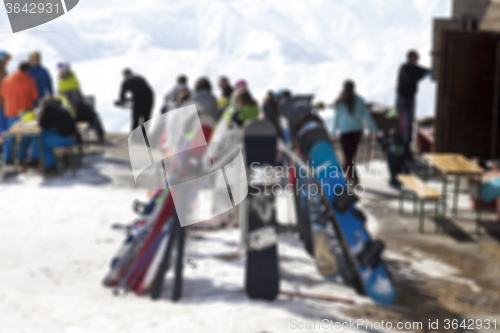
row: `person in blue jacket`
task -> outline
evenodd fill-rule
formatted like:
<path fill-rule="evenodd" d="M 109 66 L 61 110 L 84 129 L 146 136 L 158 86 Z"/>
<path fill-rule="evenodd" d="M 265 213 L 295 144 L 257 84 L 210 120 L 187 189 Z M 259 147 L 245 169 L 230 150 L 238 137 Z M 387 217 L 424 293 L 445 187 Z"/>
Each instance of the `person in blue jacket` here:
<path fill-rule="evenodd" d="M 30 68 L 29 72 L 30 76 L 34 78 L 37 88 L 38 94 L 38 98 L 37 102 L 47 95 L 53 95 L 53 89 L 52 80 L 49 73 L 47 69 L 41 65 L 41 56 L 39 52 L 32 52 L 29 56 L 30 64 Z"/>
<path fill-rule="evenodd" d="M 344 83 L 343 89 L 336 101 L 334 102 L 335 110 L 332 133 L 333 135 L 340 134 L 340 138 L 344 155 L 344 172 L 348 178 L 357 180 L 357 176 L 354 167 L 354 161 L 359 142 L 362 136 L 363 126 L 363 122 L 367 123 L 372 133 L 376 134 L 378 130 L 368 110 L 364 101 L 355 91 L 355 83 L 349 80 Z"/>

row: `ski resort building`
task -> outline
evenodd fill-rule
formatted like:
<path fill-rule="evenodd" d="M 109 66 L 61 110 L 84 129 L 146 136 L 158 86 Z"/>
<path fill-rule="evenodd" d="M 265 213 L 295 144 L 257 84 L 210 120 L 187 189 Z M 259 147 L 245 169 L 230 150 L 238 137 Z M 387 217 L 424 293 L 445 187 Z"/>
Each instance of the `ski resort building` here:
<path fill-rule="evenodd" d="M 439 152 L 461 153 L 468 157 L 478 157 L 482 159 L 499 158 L 500 154 L 500 0 L 454 0 L 452 4 L 452 17 L 435 19 L 434 24 L 433 66 L 437 88 L 433 136 L 429 139 L 419 131 L 419 142 L 431 141 L 430 149 Z"/>

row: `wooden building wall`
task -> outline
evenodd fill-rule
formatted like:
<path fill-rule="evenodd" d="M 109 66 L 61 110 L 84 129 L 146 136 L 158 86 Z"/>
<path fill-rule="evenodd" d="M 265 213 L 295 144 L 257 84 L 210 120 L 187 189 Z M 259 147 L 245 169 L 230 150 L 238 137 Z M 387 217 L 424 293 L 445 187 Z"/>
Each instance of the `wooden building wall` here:
<path fill-rule="evenodd" d="M 452 15 L 454 19 L 458 19 L 465 23 L 469 19 L 473 19 L 477 21 L 477 30 L 487 31 L 500 32 L 500 0 L 453 0 L 453 6 Z M 463 27 L 467 30 L 471 28 Z"/>

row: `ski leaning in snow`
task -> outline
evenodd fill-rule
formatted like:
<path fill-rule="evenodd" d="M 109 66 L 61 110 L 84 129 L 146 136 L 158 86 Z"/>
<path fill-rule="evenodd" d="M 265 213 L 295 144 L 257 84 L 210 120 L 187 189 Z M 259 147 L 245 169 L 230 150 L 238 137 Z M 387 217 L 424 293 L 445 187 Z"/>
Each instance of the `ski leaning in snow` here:
<path fill-rule="evenodd" d="M 115 293 L 125 292 L 132 290 L 139 294 L 150 290 L 155 282 L 161 281 L 160 288 L 166 271 L 161 264 L 165 257 L 163 250 L 168 239 L 169 244 L 178 238 L 175 225 L 179 223 L 178 219 L 172 219 L 174 212 L 174 203 L 171 192 L 167 189 L 158 192 L 164 193 L 161 202 L 156 204 L 148 203 L 145 212 L 152 211 L 147 221 L 141 224 L 136 236 L 132 238 L 129 236 L 126 241 L 126 246 L 120 251 L 120 256 L 115 259 L 111 272 L 106 276 L 104 284 L 108 286 L 115 286 Z M 188 130 L 193 122 L 189 119 L 186 123 L 185 136 L 180 144 L 182 153 L 178 154 L 171 158 L 172 163 L 170 164 L 167 172 L 171 174 L 175 171 L 181 178 L 192 171 L 188 166 L 187 160 L 194 157 L 200 158 L 205 146 L 201 145 L 211 133 L 211 128 L 203 126 L 194 130 Z M 184 240 L 179 242 L 177 270 L 176 276 L 181 276 L 183 253 Z M 179 287 L 182 279 L 176 278 L 175 284 Z M 181 297 L 178 291 L 176 297 Z M 204 117 L 199 117 L 200 122 Z M 179 234 L 184 238 L 184 233 Z"/>
<path fill-rule="evenodd" d="M 277 132 L 273 124 L 269 121 L 256 121 L 246 126 L 244 133 L 244 139 L 247 161 L 247 165 L 249 169 L 249 195 L 244 203 L 247 207 L 248 216 L 247 229 L 248 233 L 246 238 L 247 250 L 245 289 L 250 298 L 273 300 L 277 297 L 279 290 L 279 272 L 278 265 L 276 224 L 275 217 L 275 199 L 271 187 L 280 182 L 275 176 L 275 168 Z"/>
<path fill-rule="evenodd" d="M 349 195 L 347 185 L 343 176 L 338 162 L 323 125 L 313 121 L 306 124 L 301 128 L 298 137 L 303 155 L 308 156 L 310 164 L 313 166 L 312 173 L 322 190 L 322 198 L 333 218 L 335 230 L 349 259 L 341 262 L 342 266 L 347 265 L 341 268 L 343 278 L 349 283 L 353 284 L 360 293 L 365 293 L 380 304 L 390 304 L 395 300 L 396 292 L 389 274 L 381 257 L 381 253 L 384 247 L 383 243 L 379 241 L 373 241 L 366 230 L 364 224 L 364 215 L 354 205 L 357 199 L 354 195 Z"/>
<path fill-rule="evenodd" d="M 172 296 L 172 300 L 176 301 L 180 299 L 182 292 L 182 279 L 185 241 L 186 233 L 185 228 L 180 225 L 179 217 L 176 210 L 172 223 L 172 229 L 168 238 L 162 244 L 160 254 L 153 262 L 151 270 L 157 273 L 147 273 L 148 283 L 152 282 L 151 291 L 151 298 L 156 299 L 160 298 L 162 291 L 165 276 L 169 270 L 174 251 L 176 252 L 176 262 L 174 280 L 174 288 Z M 195 159 L 194 160 L 198 161 L 205 156 L 206 146 L 203 145 L 212 134 L 212 122 L 203 117 L 199 117 L 201 126 L 201 130 L 187 131 L 184 144 L 186 148 L 179 156 L 180 163 L 175 164 L 178 168 L 179 178 L 181 179 L 190 174 L 189 165 L 186 161 Z M 195 167 L 200 167 L 203 163 L 194 163 Z M 184 198 L 187 203 L 192 198 Z M 174 246 L 178 247 L 174 250 Z"/>
<path fill-rule="evenodd" d="M 292 165 L 294 166 L 288 170 L 289 177 L 288 181 L 292 184 L 295 209 L 297 220 L 297 228 L 300 238 L 303 243 L 306 250 L 310 255 L 314 256 L 314 248 L 312 239 L 311 228 L 307 210 L 307 195 L 303 178 L 297 174 L 298 166 L 288 160 L 284 155 L 281 159 L 284 161 L 283 166 L 284 169 Z M 283 138 L 288 147 L 293 148 L 293 137 L 289 127 L 289 118 L 280 115 L 279 122 L 280 130 L 283 135 Z"/>
<path fill-rule="evenodd" d="M 110 270 L 103 280 L 103 284 L 106 286 L 113 287 L 118 285 L 121 280 L 126 274 L 132 264 L 142 245 L 147 233 L 154 223 L 162 210 L 163 203 L 166 198 L 168 191 L 164 191 L 159 195 L 152 197 L 151 202 L 156 201 L 155 208 L 149 215 L 138 218 L 128 229 L 127 236 L 123 244 L 116 255 L 112 258 Z"/>

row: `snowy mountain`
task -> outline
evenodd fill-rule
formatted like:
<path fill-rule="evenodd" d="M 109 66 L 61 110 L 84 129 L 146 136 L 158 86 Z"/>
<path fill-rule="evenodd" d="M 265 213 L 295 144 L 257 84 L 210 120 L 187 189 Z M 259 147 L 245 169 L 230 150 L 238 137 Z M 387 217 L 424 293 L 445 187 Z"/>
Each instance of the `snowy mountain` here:
<path fill-rule="evenodd" d="M 127 131 L 129 127 L 129 114 L 113 107 L 112 101 L 117 97 L 123 67 L 130 67 L 147 78 L 156 91 L 156 105 L 154 113 L 158 113 L 161 98 L 173 85 L 176 76 L 181 73 L 188 74 L 191 85 L 201 74 L 210 77 L 215 85 L 218 76 L 224 74 L 234 80 L 246 78 L 255 96 L 260 99 L 268 89 L 289 88 L 296 93 L 314 93 L 318 99 L 330 102 L 336 97 L 344 80 L 350 78 L 356 80 L 358 92 L 368 100 L 393 104 L 397 70 L 409 48 L 420 50 L 423 65 L 430 65 L 432 17 L 450 16 L 450 0 L 311 0 L 279 0 L 271 2 L 260 0 L 203 0 L 183 1 L 179 0 L 107 1 L 83 0 L 75 9 L 58 19 L 24 33 L 12 34 L 4 33 L 10 29 L 5 10 L 0 12 L 0 45 L 15 56 L 8 69 L 13 70 L 19 61 L 27 56 L 29 51 L 41 50 L 44 62 L 54 74 L 56 61 L 70 61 L 80 80 L 84 93 L 96 95 L 98 107 L 108 131 Z M 421 85 L 418 103 L 418 116 L 432 114 L 434 107 L 434 84 L 427 81 Z"/>

